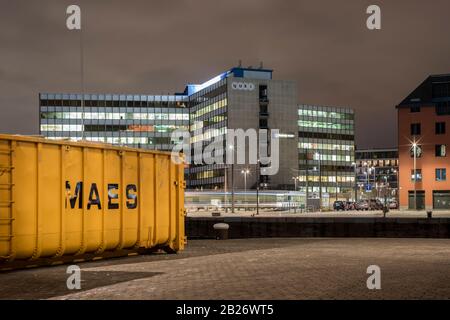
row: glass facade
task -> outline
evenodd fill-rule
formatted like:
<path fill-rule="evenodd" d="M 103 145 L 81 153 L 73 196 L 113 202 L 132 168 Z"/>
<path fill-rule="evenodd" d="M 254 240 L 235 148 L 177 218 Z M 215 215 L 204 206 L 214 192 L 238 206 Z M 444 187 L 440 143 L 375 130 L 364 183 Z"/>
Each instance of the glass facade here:
<path fill-rule="evenodd" d="M 215 164 L 195 164 L 194 150 L 203 150 L 213 141 L 218 141 L 221 148 L 216 147 L 213 156 L 225 160 L 227 149 L 226 142 L 227 128 L 279 129 L 290 141 L 282 143 L 280 147 L 289 150 L 281 152 L 279 174 L 268 177 L 255 172 L 265 164 L 256 165 L 249 188 L 253 188 L 258 184 L 282 189 L 294 187 L 292 170 L 297 170 L 299 187 L 312 195 L 319 191 L 331 195 L 345 194 L 354 184 L 353 164 L 354 160 L 354 113 L 352 109 L 303 105 L 297 106 L 297 85 L 288 81 L 272 80 L 272 71 L 264 69 L 249 69 L 239 67 L 223 73 L 200 85 L 188 85 L 182 94 L 162 95 L 94 94 L 40 94 L 40 135 L 50 139 L 84 140 L 132 147 L 170 151 L 181 140 L 173 141 L 171 135 L 175 129 L 184 129 L 190 132 L 192 154 L 190 166 L 185 170 L 188 189 L 223 189 L 231 183 L 233 188 L 239 188 L 243 183 L 242 178 L 231 165 Z"/>
<path fill-rule="evenodd" d="M 183 96 L 113 95 L 92 95 L 88 94 L 84 96 L 84 107 L 82 107 L 82 96 L 73 94 L 40 94 L 40 134 L 50 139 L 67 139 L 75 141 L 80 140 L 84 137 L 88 141 L 100 142 L 139 148 L 166 150 L 171 150 L 176 141 L 171 141 L 171 132 L 176 129 L 183 128 L 189 130 L 189 111 L 187 107 L 187 97 Z"/>
<path fill-rule="evenodd" d="M 298 183 L 300 191 L 304 191 L 308 198 L 329 198 L 333 199 L 352 198 L 355 182 L 354 165 L 354 127 L 355 121 L 353 109 L 347 108 L 304 105 L 299 105 L 298 110 L 299 143 L 298 148 L 299 158 Z"/>
<path fill-rule="evenodd" d="M 356 165 L 357 183 L 359 194 L 368 198 L 380 197 L 385 193 L 383 191 L 387 186 L 388 190 L 389 198 L 398 198 L 398 149 L 372 149 L 368 150 L 356 150 Z M 370 188 L 366 187 L 370 184 Z"/>
<path fill-rule="evenodd" d="M 189 96 L 190 121 L 190 125 L 192 152 L 197 148 L 203 150 L 214 139 L 217 141 L 223 141 L 223 149 L 217 148 L 215 156 L 224 156 L 225 144 L 227 129 L 227 109 L 228 105 L 227 92 L 227 80 L 223 79 Z M 206 165 L 198 165 L 192 164 L 189 169 L 188 187 L 193 188 L 198 188 L 203 187 L 209 189 L 218 188 L 223 186 L 225 179 L 225 165 L 218 164 Z"/>

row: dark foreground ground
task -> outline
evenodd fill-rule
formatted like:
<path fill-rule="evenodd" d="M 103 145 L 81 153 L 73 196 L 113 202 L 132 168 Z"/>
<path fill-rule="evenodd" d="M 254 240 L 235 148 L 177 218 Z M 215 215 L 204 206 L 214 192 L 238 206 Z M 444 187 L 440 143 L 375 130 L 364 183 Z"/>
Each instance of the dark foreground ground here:
<path fill-rule="evenodd" d="M 450 239 L 290 239 L 211 240 L 191 240 L 185 251 L 176 255 L 158 254 L 81 263 L 81 290 L 68 290 L 66 284 L 66 266 L 21 270 L 0 274 L 0 299 L 224 299 L 450 299 Z M 381 290 L 368 290 L 366 284 L 368 276 L 366 272 L 369 265 L 378 265 L 381 269 Z"/>

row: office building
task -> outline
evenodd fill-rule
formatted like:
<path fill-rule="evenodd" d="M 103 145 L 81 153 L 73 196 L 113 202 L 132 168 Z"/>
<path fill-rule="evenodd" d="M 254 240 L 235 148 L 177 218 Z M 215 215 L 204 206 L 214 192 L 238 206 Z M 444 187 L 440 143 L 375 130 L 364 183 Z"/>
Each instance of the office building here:
<path fill-rule="evenodd" d="M 297 132 L 297 125 L 294 120 L 297 112 L 297 86 L 295 82 L 283 80 L 274 80 L 272 76 L 273 70 L 260 68 L 255 69 L 236 67 L 214 78 L 201 85 L 189 85 L 184 93 L 189 95 L 189 105 L 191 117 L 191 127 L 194 144 L 201 143 L 203 148 L 219 135 L 223 140 L 223 146 L 221 152 L 225 159 L 228 152 L 234 152 L 226 146 L 225 137 L 228 129 L 279 129 L 279 148 L 280 160 L 278 173 L 270 176 L 261 174 L 263 165 L 251 164 L 222 165 L 218 164 L 206 165 L 192 165 L 189 170 L 188 186 L 194 188 L 221 189 L 225 187 L 239 189 L 255 189 L 258 183 L 262 188 L 273 189 L 282 189 L 291 184 L 292 168 L 297 168 L 295 149 L 298 141 Z M 216 129 L 215 134 L 211 134 L 210 129 Z"/>
<path fill-rule="evenodd" d="M 398 149 L 366 149 L 362 150 L 356 150 L 355 155 L 357 188 L 358 194 L 358 199 L 372 199 L 379 198 L 383 199 L 386 195 L 387 200 L 397 200 L 398 194 Z"/>
<path fill-rule="evenodd" d="M 299 190 L 306 192 L 308 199 L 322 198 L 322 206 L 327 206 L 336 200 L 346 200 L 354 198 L 355 175 L 354 170 L 354 155 L 355 147 L 354 140 L 355 120 L 354 109 L 342 107 L 331 107 L 308 105 L 298 105 L 298 135 L 299 139 L 298 148 L 299 169 L 297 178 Z"/>
<path fill-rule="evenodd" d="M 162 150 L 171 150 L 173 146 L 171 139 L 171 132 L 178 128 L 189 129 L 189 112 L 186 106 L 188 97 L 182 96 L 114 95 L 103 95 L 85 94 L 83 103 L 85 107 L 81 108 L 83 96 L 74 94 L 40 94 L 40 134 L 51 139 L 68 139 L 76 141 L 84 138 L 89 141 L 108 143 L 132 147 Z"/>
<path fill-rule="evenodd" d="M 225 138 L 230 129 L 265 129 L 269 130 L 269 139 L 263 147 L 270 151 L 274 137 L 279 143 L 279 171 L 273 175 L 263 175 L 269 164 L 249 163 L 248 150 L 245 164 L 196 164 L 192 161 L 186 169 L 187 187 L 195 190 L 210 189 L 242 190 L 255 188 L 292 190 L 297 186 L 311 197 L 318 197 L 321 189 L 324 197 L 349 197 L 354 180 L 352 165 L 354 158 L 354 114 L 352 109 L 344 108 L 298 105 L 297 85 L 294 81 L 273 79 L 273 70 L 239 66 L 220 74 L 201 84 L 188 84 L 183 92 L 165 96 L 150 95 L 98 94 L 85 94 L 83 98 L 78 94 L 40 94 L 40 134 L 51 139 L 87 140 L 150 149 L 171 150 L 178 141 L 171 140 L 171 133 L 177 129 L 190 130 L 192 151 L 199 146 L 202 151 L 215 139 L 222 146 L 214 152 L 226 159 L 231 150 Z M 273 129 L 279 130 L 278 136 L 273 135 Z M 320 153 L 320 161 L 313 156 Z M 257 146 L 257 159 L 261 157 Z"/>
<path fill-rule="evenodd" d="M 419 209 L 450 209 L 450 182 L 447 178 L 447 172 L 450 168 L 450 162 L 446 150 L 450 143 L 450 134 L 449 129 L 450 121 L 450 74 L 445 75 L 432 75 L 427 78 L 397 106 L 398 118 L 399 175 L 400 195 L 400 208 Z"/>

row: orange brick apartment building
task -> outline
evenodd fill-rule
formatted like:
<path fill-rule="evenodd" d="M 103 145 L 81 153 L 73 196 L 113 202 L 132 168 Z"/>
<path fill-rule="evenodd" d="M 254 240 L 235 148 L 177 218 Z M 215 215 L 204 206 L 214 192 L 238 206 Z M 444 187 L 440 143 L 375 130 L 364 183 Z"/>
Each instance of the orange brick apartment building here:
<path fill-rule="evenodd" d="M 398 116 L 399 179 L 399 200 L 401 209 L 450 209 L 450 171 L 450 154 L 446 151 L 450 144 L 450 75 L 431 75 L 397 106 Z M 416 174 L 414 174 L 414 143 L 416 143 Z M 413 205 L 416 198 L 416 206 Z"/>

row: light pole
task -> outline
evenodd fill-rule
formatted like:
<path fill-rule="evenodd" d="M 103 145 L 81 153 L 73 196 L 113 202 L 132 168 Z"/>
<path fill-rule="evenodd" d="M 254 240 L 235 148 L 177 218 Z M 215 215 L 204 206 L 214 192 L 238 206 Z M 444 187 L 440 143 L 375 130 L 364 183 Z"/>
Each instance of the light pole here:
<path fill-rule="evenodd" d="M 339 187 L 338 180 L 337 170 L 337 166 L 335 166 L 335 201 L 338 201 L 338 191 Z"/>
<path fill-rule="evenodd" d="M 296 176 L 291 178 L 294 180 L 294 195 L 292 196 L 296 196 L 295 194 L 297 190 L 297 180 L 299 180 L 299 177 Z M 295 203 L 294 208 L 294 213 L 296 213 L 296 209 L 297 205 Z"/>
<path fill-rule="evenodd" d="M 373 165 L 371 168 L 372 173 L 373 171 L 373 176 L 374 180 L 373 187 L 375 188 L 376 192 L 376 199 L 378 196 L 378 189 L 376 181 L 376 169 Z M 373 191 L 373 188 L 372 189 Z"/>
<path fill-rule="evenodd" d="M 399 206 L 398 191 L 399 193 L 398 177 L 398 171 L 395 169 L 393 169 L 393 173 L 395 174 L 395 184 L 397 188 L 397 190 L 395 192 L 395 201 L 397 202 L 397 206 Z M 391 191 L 391 197 L 392 195 L 392 189 Z"/>
<path fill-rule="evenodd" d="M 317 160 L 318 158 L 319 170 L 319 209 L 321 209 L 322 205 L 322 181 L 321 174 L 322 176 L 321 167 L 321 154 L 317 152 L 315 153 Z"/>
<path fill-rule="evenodd" d="M 358 165 L 354 162 L 353 161 L 352 165 L 354 168 L 354 194 L 355 204 L 357 201 L 357 171 L 356 166 Z"/>
<path fill-rule="evenodd" d="M 244 199 L 245 207 L 245 211 L 247 211 L 247 176 L 250 172 L 250 170 L 249 169 L 245 169 L 240 172 L 243 174 L 244 174 Z"/>
<path fill-rule="evenodd" d="M 413 164 L 414 182 L 413 180 L 414 186 L 414 210 L 417 210 L 417 203 L 416 186 L 417 175 L 416 168 L 416 162 L 417 154 L 416 156 L 417 143 L 415 142 L 413 142 Z"/>
<path fill-rule="evenodd" d="M 298 177 L 292 177 L 292 178 L 294 181 L 294 191 L 297 191 L 297 183 Z"/>
<path fill-rule="evenodd" d="M 231 153 L 232 151 L 233 155 L 231 166 L 231 182 L 232 200 L 232 213 L 235 213 L 234 189 L 234 146 L 230 144 L 229 149 Z"/>
<path fill-rule="evenodd" d="M 365 187 L 366 191 L 365 191 L 366 193 L 366 197 L 367 195 L 367 190 L 369 187 L 369 167 L 367 162 L 364 162 L 363 164 L 366 168 L 365 174 L 366 176 L 366 189 Z"/>
<path fill-rule="evenodd" d="M 306 164 L 305 171 L 306 179 L 305 184 L 306 188 L 305 193 L 306 203 L 305 203 L 307 208 L 308 204 L 309 194 L 309 170 L 308 166 L 309 166 L 308 160 L 309 154 L 307 150 L 303 152 L 306 154 L 306 158 L 305 160 Z"/>
<path fill-rule="evenodd" d="M 228 212 L 227 203 L 227 172 L 228 167 L 225 164 L 224 169 L 224 202 L 225 210 L 226 214 Z"/>
<path fill-rule="evenodd" d="M 257 162 L 257 173 L 256 171 L 257 178 L 256 195 L 256 215 L 259 215 L 259 197 L 260 179 L 261 172 L 260 165 L 260 159 L 258 159 Z"/>

